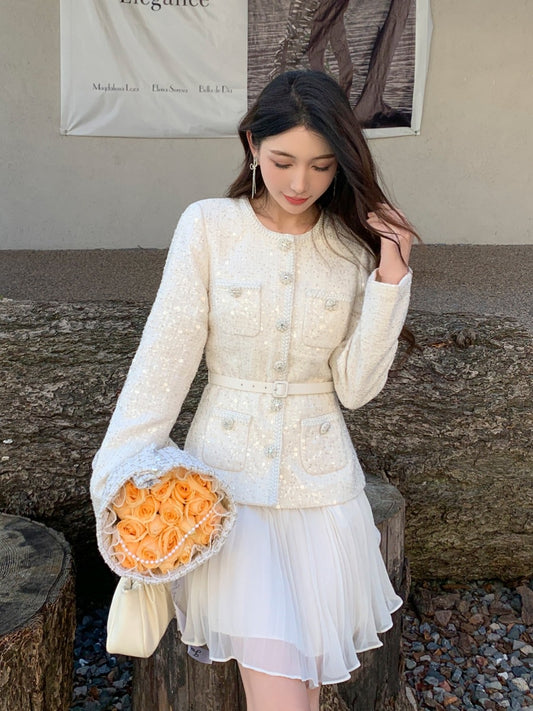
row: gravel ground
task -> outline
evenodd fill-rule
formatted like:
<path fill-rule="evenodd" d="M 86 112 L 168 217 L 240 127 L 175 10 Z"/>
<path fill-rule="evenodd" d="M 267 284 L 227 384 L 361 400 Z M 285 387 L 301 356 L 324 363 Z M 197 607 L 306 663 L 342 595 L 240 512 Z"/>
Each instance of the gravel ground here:
<path fill-rule="evenodd" d="M 410 696 L 420 710 L 454 711 L 491 709 L 495 711 L 533 711 L 533 580 L 510 588 L 497 581 L 473 583 L 461 586 L 429 584 L 415 587 L 404 610 L 403 621 L 403 647 L 405 662 L 405 676 Z M 74 685 L 72 711 L 131 711 L 131 661 L 125 657 L 108 655 L 105 650 L 105 626 L 108 609 L 91 609 L 81 614 L 76 634 Z"/>

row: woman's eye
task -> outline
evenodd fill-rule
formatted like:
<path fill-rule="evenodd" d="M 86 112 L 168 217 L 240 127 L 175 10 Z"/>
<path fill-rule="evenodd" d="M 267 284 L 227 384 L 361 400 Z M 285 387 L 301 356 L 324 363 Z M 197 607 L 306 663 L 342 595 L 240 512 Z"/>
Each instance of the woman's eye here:
<path fill-rule="evenodd" d="M 276 162 L 274 163 L 277 168 L 285 169 L 290 167 L 290 164 L 281 164 Z"/>
<path fill-rule="evenodd" d="M 322 167 L 318 166 L 314 166 L 315 170 L 319 172 L 324 172 L 328 171 L 331 167 L 331 166 Z"/>

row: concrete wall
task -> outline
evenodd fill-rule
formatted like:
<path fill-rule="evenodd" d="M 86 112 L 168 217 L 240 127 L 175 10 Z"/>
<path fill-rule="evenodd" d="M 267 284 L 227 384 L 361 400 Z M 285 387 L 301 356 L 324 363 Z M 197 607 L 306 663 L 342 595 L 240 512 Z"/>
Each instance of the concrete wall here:
<path fill-rule="evenodd" d="M 166 247 L 180 211 L 194 199 L 222 194 L 241 161 L 238 139 L 137 139 L 64 137 L 59 135 L 59 0 L 17 3 L 0 0 L 0 64 L 2 75 L 0 122 L 1 150 L 0 249 L 65 249 Z M 533 152 L 530 121 L 533 111 L 528 44 L 533 30 L 533 3 L 529 0 L 433 0 L 434 33 L 421 136 L 372 140 L 372 146 L 390 188 L 427 243 L 530 244 L 533 217 L 529 206 L 533 192 Z"/>

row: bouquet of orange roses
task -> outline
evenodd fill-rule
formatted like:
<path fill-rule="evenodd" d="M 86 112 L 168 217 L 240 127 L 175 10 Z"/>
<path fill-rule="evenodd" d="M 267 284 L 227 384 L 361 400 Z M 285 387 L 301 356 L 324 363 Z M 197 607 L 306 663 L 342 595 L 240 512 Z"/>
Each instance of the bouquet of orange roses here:
<path fill-rule="evenodd" d="M 150 470 L 153 480 L 137 487 L 134 476 L 126 480 L 107 504 L 99 534 L 101 550 L 110 567 L 120 575 L 148 582 L 166 582 L 180 577 L 200 564 L 220 548 L 235 519 L 235 506 L 224 487 L 214 474 L 187 454 L 176 449 L 180 463 L 154 475 L 154 471 Z"/>
<path fill-rule="evenodd" d="M 128 570 L 135 569 L 139 572 L 151 571 L 164 574 L 179 566 L 190 562 L 194 551 L 209 545 L 213 533 L 217 530 L 226 511 L 209 479 L 197 473 L 191 473 L 183 468 L 171 469 L 155 486 L 148 489 L 139 489 L 130 480 L 123 486 L 113 504 L 113 509 L 119 519 L 116 526 L 119 539 L 113 546 L 118 558 L 122 557 L 122 566 Z"/>

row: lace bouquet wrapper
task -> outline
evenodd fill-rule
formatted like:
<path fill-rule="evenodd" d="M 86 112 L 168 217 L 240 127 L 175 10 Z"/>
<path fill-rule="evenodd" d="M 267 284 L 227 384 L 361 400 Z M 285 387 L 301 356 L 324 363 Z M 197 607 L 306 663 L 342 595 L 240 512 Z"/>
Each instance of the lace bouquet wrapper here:
<path fill-rule="evenodd" d="M 134 476 L 123 481 L 115 495 L 107 502 L 98 526 L 99 547 L 108 565 L 119 575 L 151 583 L 169 582 L 185 575 L 220 550 L 235 520 L 235 504 L 223 485 L 210 470 L 179 449 L 173 448 L 170 453 L 172 462 L 159 462 L 160 466 L 138 471 Z M 165 458 L 165 449 L 157 453 L 158 459 Z"/>

